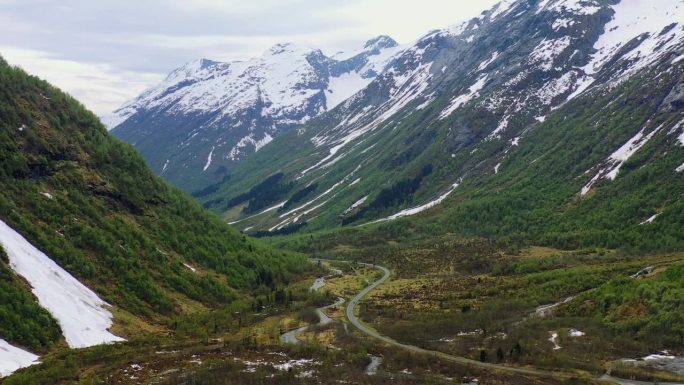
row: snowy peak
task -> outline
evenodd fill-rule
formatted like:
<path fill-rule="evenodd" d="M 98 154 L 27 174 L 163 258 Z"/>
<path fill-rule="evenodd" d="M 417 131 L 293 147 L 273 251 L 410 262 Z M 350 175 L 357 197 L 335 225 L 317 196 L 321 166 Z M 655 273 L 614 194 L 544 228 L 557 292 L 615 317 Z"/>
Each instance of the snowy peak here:
<path fill-rule="evenodd" d="M 275 44 L 267 50 L 266 50 L 262 56 L 262 58 L 267 58 L 270 56 L 279 56 L 292 55 L 305 56 L 310 53 L 319 50 L 311 48 L 291 42 L 284 42 Z"/>
<path fill-rule="evenodd" d="M 395 40 L 390 37 L 386 35 L 381 35 L 369 40 L 365 43 L 363 48 L 366 50 L 378 50 L 388 48 L 393 48 L 399 45 Z"/>
<path fill-rule="evenodd" d="M 333 108 L 368 85 L 386 66 L 401 48 L 389 36 L 380 36 L 366 42 L 362 49 L 330 57 L 325 55 L 321 50 L 293 43 L 278 43 L 269 48 L 259 57 L 243 61 L 221 62 L 204 59 L 192 61 L 173 71 L 159 85 L 148 90 L 135 99 L 125 104 L 103 120 L 112 129 L 114 134 L 137 146 L 155 171 L 173 182 L 178 182 L 173 176 L 193 174 L 210 184 L 221 180 L 230 166 L 258 150 L 281 132 L 304 123 Z"/>
<path fill-rule="evenodd" d="M 504 160 L 525 143 L 525 139 L 548 119 L 558 116 L 558 111 L 612 91 L 628 81 L 638 81 L 637 73 L 650 78 L 655 72 L 676 79 L 676 69 L 684 59 L 682 0 L 657 0 L 647 4 L 631 0 L 504 0 L 472 19 L 430 32 L 409 46 L 388 48 L 396 50 L 389 60 L 378 65 L 380 72 L 359 92 L 348 94 L 331 104 L 332 96 L 342 94 L 345 88 L 336 86 L 335 79 L 344 79 L 343 84 L 364 83 L 363 71 L 343 72 L 330 78 L 327 92 L 328 112 L 325 119 L 317 120 L 297 130 L 297 140 L 308 142 L 303 153 L 294 154 L 268 173 L 287 172 L 296 184 L 319 183 L 322 189 L 334 189 L 360 177 L 358 194 L 335 198 L 343 201 L 328 206 L 351 207 L 344 215 L 372 206 L 378 185 L 361 187 L 374 173 L 406 175 L 406 170 L 418 169 L 426 163 L 441 163 L 451 177 L 426 188 L 424 198 L 397 208 L 396 213 L 385 218 L 398 218 L 441 203 L 456 187 L 455 180 L 463 175 L 505 174 L 507 165 Z M 596 180 L 614 178 L 630 156 L 662 132 L 649 127 L 635 134 L 641 127 L 632 129 L 633 139 L 616 146 L 614 155 L 605 154 L 600 165 L 593 168 Z M 282 214 L 267 224 L 248 223 L 251 228 L 272 231 L 318 218 L 317 222 L 338 220 L 339 213 L 327 213 L 320 208 L 302 215 L 292 212 L 289 223 Z M 381 55 L 368 55 L 368 49 L 383 42 L 381 37 L 370 40 L 361 50 L 333 55 L 337 63 L 360 61 L 354 65 L 365 66 L 378 62 Z M 350 175 L 348 180 L 334 180 L 325 175 Z M 472 159 L 474 168 L 460 168 L 459 162 L 467 164 Z M 672 101 L 682 93 L 672 91 Z M 274 145 L 263 150 L 271 155 Z M 666 80 L 658 79 L 657 85 L 665 84 Z M 381 180 L 385 187 L 393 181 Z M 485 151 L 490 159 L 482 158 Z"/>
<path fill-rule="evenodd" d="M 543 0 L 538 3 L 536 13 L 538 14 L 542 12 L 550 12 L 558 14 L 565 14 L 588 15 L 594 14 L 600 10 L 601 6 L 599 0 Z"/>

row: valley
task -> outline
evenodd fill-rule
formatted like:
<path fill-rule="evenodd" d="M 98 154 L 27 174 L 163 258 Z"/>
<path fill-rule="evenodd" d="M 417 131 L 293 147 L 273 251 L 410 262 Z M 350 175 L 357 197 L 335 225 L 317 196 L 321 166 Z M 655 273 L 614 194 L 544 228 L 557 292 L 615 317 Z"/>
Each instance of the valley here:
<path fill-rule="evenodd" d="M 162 81 L 100 118 L 66 92 L 0 57 L 0 385 L 424 384 L 620 384 L 684 384 L 684 38 L 684 0 L 503 0 L 456 24 L 432 30 L 405 44 L 383 34 L 335 54 L 306 44 L 280 42 L 247 60 L 213 50 L 222 60 L 197 59 L 173 70 Z M 170 42 L 210 47 L 208 42 L 247 41 L 248 36 L 216 36 Z M 195 4 L 184 10 L 190 18 L 200 7 Z"/>
<path fill-rule="evenodd" d="M 392 269 L 370 264 L 316 260 L 318 274 L 326 274 L 325 285 L 319 286 L 321 278 L 310 278 L 296 285 L 315 295 L 304 303 L 269 307 L 264 311 L 227 322 L 225 317 L 232 313 L 215 312 L 207 321 L 216 326 L 200 339 L 186 335 L 179 329 L 170 335 L 141 339 L 119 344 L 71 352 L 69 361 L 85 383 L 101 378 L 112 384 L 162 383 L 167 384 L 227 384 L 225 374 L 239 372 L 241 381 L 261 383 L 332 383 L 343 369 L 345 377 L 368 383 L 381 382 L 389 378 L 398 383 L 452 383 L 453 377 L 476 379 L 490 383 L 608 383 L 612 381 L 627 384 L 634 383 L 619 377 L 663 383 L 683 381 L 684 377 L 655 369 L 638 369 L 615 358 L 637 347 L 615 346 L 615 351 L 600 348 L 616 344 L 616 337 L 601 331 L 601 326 L 580 317 L 553 313 L 542 316 L 529 315 L 529 307 L 516 321 L 492 323 L 487 305 L 472 307 L 473 320 L 467 324 L 478 329 L 466 332 L 454 321 L 432 318 L 431 312 L 444 312 L 444 306 L 425 306 L 420 309 L 401 307 L 407 301 L 396 295 L 395 287 L 407 288 L 416 281 L 405 278 L 406 270 L 400 268 Z M 5 382 L 13 385 L 32 377 L 38 383 L 67 383 L 72 372 L 66 371 L 62 382 L 54 382 L 56 369 L 53 365 L 66 358 L 58 354 L 46 358 L 45 363 L 20 372 Z M 519 341 L 501 357 L 494 354 L 483 360 L 481 348 L 513 343 Z M 552 348 L 545 328 L 575 331 L 561 338 L 562 347 Z M 661 264 L 661 268 L 682 263 L 679 256 L 648 257 L 648 262 Z M 618 276 L 633 269 L 634 261 L 619 261 L 610 273 Z M 458 292 L 441 290 L 423 295 L 441 301 L 438 294 Z M 371 357 L 380 357 L 379 364 L 368 374 Z M 331 302 L 320 306 L 323 318 L 308 305 Z M 492 300 L 481 294 L 474 299 L 485 303 Z M 293 341 L 286 337 L 288 328 L 294 328 Z M 412 324 L 417 326 L 414 330 L 394 331 Z M 453 335 L 446 325 L 454 323 L 451 330 L 461 330 Z M 388 316 L 390 309 L 404 314 Z M 401 319 L 399 327 L 389 320 Z M 613 377 L 607 379 L 605 373 L 608 368 Z M 572 340 L 591 339 L 578 344 Z M 464 313 L 464 307 L 451 312 Z M 302 322 L 315 326 L 300 327 Z M 595 367 L 589 363 L 605 363 Z M 107 365 L 101 365 L 105 356 Z M 582 328 L 583 332 L 568 325 Z"/>

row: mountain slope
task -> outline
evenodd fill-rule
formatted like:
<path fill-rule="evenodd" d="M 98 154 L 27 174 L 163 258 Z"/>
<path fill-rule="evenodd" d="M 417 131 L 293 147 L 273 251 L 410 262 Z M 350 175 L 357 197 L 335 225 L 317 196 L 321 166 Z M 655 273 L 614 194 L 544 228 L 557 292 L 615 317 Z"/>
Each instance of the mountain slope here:
<path fill-rule="evenodd" d="M 447 231 L 547 243 L 568 247 L 583 245 L 624 246 L 623 240 L 635 245 L 682 247 L 678 233 L 681 208 L 676 198 L 684 191 L 678 167 L 684 160 L 677 136 L 682 132 L 682 72 L 684 1 L 660 0 L 644 10 L 632 2 L 600 0 L 551 0 L 547 1 L 503 1 L 473 20 L 426 35 L 391 61 L 384 73 L 352 98 L 296 131 L 284 134 L 234 171 L 231 181 L 201 197 L 206 206 L 223 213 L 242 229 L 276 234 L 294 232 L 306 226 L 307 231 L 380 222 L 383 226 L 363 226 L 355 230 L 377 229 L 403 237 L 415 230 L 421 234 Z M 273 175 L 282 175 L 265 200 L 257 187 Z M 390 221 L 425 212 L 416 219 L 395 224 Z M 656 213 L 663 213 L 652 223 L 639 224 Z"/>
<path fill-rule="evenodd" d="M 291 44 L 277 44 L 256 59 L 223 63 L 202 59 L 189 63 L 173 72 L 160 84 L 127 103 L 105 119 L 113 134 L 136 146 L 157 174 L 186 190 L 195 191 L 228 177 L 230 168 L 250 154 L 257 151 L 280 133 L 305 122 L 325 111 L 331 109 L 364 87 L 378 75 L 392 55 L 401 49 L 394 40 L 383 35 L 367 42 L 362 49 L 349 54 L 339 53 L 330 58 L 320 51 Z"/>
<path fill-rule="evenodd" d="M 0 61 L 0 197 L 0 243 L 6 251 L 0 260 L 0 281 L 6 301 L 0 302 L 0 338 L 35 351 L 43 351 L 60 342 L 63 333 L 69 346 L 89 346 L 96 342 L 82 331 L 72 335 L 69 322 L 93 332 L 114 314 L 112 331 L 116 336 L 127 337 L 152 324 L 164 327 L 165 320 L 176 314 L 211 308 L 246 297 L 257 287 L 273 288 L 287 281 L 292 274 L 304 268 L 306 261 L 299 255 L 273 250 L 245 237 L 214 216 L 205 212 L 188 197 L 155 177 L 132 147 L 110 136 L 97 118 L 73 99 L 46 83 Z M 89 319 L 89 310 L 102 311 L 104 318 Z M 36 305 L 33 295 L 49 314 Z M 103 301 L 112 305 L 106 312 Z M 10 269 L 23 278 L 16 278 Z"/>

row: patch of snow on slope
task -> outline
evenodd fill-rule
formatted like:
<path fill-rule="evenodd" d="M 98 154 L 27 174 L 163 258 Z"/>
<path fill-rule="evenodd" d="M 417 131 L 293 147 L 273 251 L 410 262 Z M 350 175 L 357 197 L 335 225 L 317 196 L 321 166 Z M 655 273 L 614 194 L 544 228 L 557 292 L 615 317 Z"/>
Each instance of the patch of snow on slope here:
<path fill-rule="evenodd" d="M 622 164 L 626 161 L 649 141 L 662 127 L 661 125 L 646 136 L 643 135 L 644 129 L 643 129 L 612 154 L 610 155 L 609 160 L 615 162 L 614 166 L 606 175 L 609 179 L 614 180 L 616 177 Z"/>
<path fill-rule="evenodd" d="M 487 138 L 487 140 L 491 140 L 497 138 L 499 138 L 501 133 L 507 128 L 509 121 L 510 116 L 505 116 L 499 123 L 496 129 L 489 134 Z"/>
<path fill-rule="evenodd" d="M 544 39 L 538 44 L 530 55 L 530 59 L 529 60 L 530 64 L 534 64 L 539 65 L 539 68 L 545 71 L 549 71 L 553 68 L 553 64 L 556 57 L 568 48 L 571 43 L 571 38 L 568 36 L 564 36 L 558 39 L 550 40 Z"/>
<path fill-rule="evenodd" d="M 235 221 L 230 221 L 229 224 L 232 225 L 236 224 L 241 222 L 264 214 L 280 208 L 284 206 L 287 201 L 283 201 L 262 211 L 258 213 L 245 218 L 240 219 Z"/>
<path fill-rule="evenodd" d="M 349 130 L 344 132 L 342 137 L 330 137 L 323 135 L 326 133 L 319 134 L 310 139 L 317 147 L 326 144 L 331 144 L 328 155 L 309 167 L 299 173 L 298 179 L 311 171 L 324 166 L 330 162 L 340 149 L 366 133 L 376 128 L 407 105 L 416 98 L 419 97 L 428 86 L 431 75 L 429 70 L 432 63 L 421 63 L 414 69 L 404 72 L 400 72 L 395 68 L 391 68 L 383 75 L 391 78 L 393 82 L 393 86 L 391 90 L 389 99 L 375 110 L 381 112 L 374 120 L 367 124 L 359 127 L 353 127 Z M 421 55 L 414 50 L 409 52 L 410 55 Z"/>
<path fill-rule="evenodd" d="M 438 205 L 444 201 L 460 184 L 460 180 L 455 183 L 444 193 L 435 199 L 423 205 L 403 210 L 390 216 L 374 221 L 368 223 L 366 224 L 370 224 L 388 221 L 397 219 L 403 217 L 415 215 L 419 213 L 427 210 Z"/>
<path fill-rule="evenodd" d="M 478 67 L 477 72 L 482 71 L 488 67 L 492 62 L 498 58 L 499 54 L 499 52 L 494 52 L 490 58 L 480 63 Z"/>
<path fill-rule="evenodd" d="M 683 163 L 675 169 L 676 172 L 680 172 L 684 171 L 684 163 Z"/>
<path fill-rule="evenodd" d="M 213 145 L 212 147 L 209 154 L 208 155 L 206 163 L 202 170 L 203 172 L 207 170 L 210 166 L 212 162 L 213 153 L 215 148 Z"/>
<path fill-rule="evenodd" d="M 550 332 L 548 333 L 550 333 L 550 337 L 548 340 L 554 345 L 553 350 L 557 350 L 562 348 L 561 347 L 558 343 L 558 333 L 554 331 Z"/>
<path fill-rule="evenodd" d="M 605 160 L 605 166 L 599 170 L 595 176 L 582 188 L 581 195 L 586 195 L 594 184 L 603 178 L 607 178 L 613 180 L 616 178 L 622 165 L 634 154 L 641 148 L 661 129 L 663 125 L 661 125 L 645 136 L 644 133 L 645 127 L 640 130 L 636 135 L 631 138 Z"/>
<path fill-rule="evenodd" d="M 347 214 L 364 203 L 368 198 L 369 196 L 367 195 L 363 197 L 355 202 L 346 209 L 343 213 L 343 215 L 346 215 Z"/>
<path fill-rule="evenodd" d="M 330 77 L 328 87 L 325 93 L 327 109 L 330 110 L 332 109 L 368 85 L 374 78 L 365 78 L 358 73 L 354 72 L 348 72 L 336 77 Z"/>
<path fill-rule="evenodd" d="M 321 207 L 327 203 L 333 198 L 337 195 L 336 194 L 332 196 L 332 197 L 325 201 L 303 212 L 294 218 L 292 222 L 297 223 L 301 217 L 306 215 L 316 210 Z"/>
<path fill-rule="evenodd" d="M 545 7 L 546 10 L 556 13 L 565 13 L 567 12 L 578 15 L 591 15 L 597 13 L 600 9 L 600 8 L 595 0 L 555 0 L 550 4 Z"/>
<path fill-rule="evenodd" d="M 256 152 L 257 152 L 267 144 L 271 142 L 273 139 L 273 137 L 267 133 L 266 133 L 264 137 L 254 143 L 255 151 Z"/>
<path fill-rule="evenodd" d="M 254 151 L 257 152 L 264 146 L 272 141 L 273 137 L 269 134 L 265 133 L 263 139 L 256 140 L 253 133 L 250 134 L 240 139 L 228 154 L 227 158 L 234 161 L 239 159 L 241 154 L 243 153 L 243 149 L 249 146 L 254 147 Z"/>
<path fill-rule="evenodd" d="M 468 90 L 465 94 L 459 95 L 452 99 L 449 104 L 439 115 L 439 119 L 444 119 L 448 117 L 452 113 L 459 108 L 471 100 L 478 97 L 480 92 L 484 86 L 487 80 L 487 75 L 486 75 L 479 78 L 474 84 L 470 86 Z"/>
<path fill-rule="evenodd" d="M 168 166 L 170 160 L 168 158 L 165 162 L 165 163 L 160 173 L 160 175 L 164 173 Z"/>
<path fill-rule="evenodd" d="M 554 99 L 561 95 L 565 94 L 575 86 L 577 77 L 575 71 L 570 71 L 563 74 L 560 78 L 554 79 L 545 84 L 542 88 L 537 91 L 537 95 L 540 101 L 545 105 L 551 105 Z M 543 123 L 543 120 L 539 121 Z"/>
<path fill-rule="evenodd" d="M 641 35 L 649 33 L 649 37 L 623 57 L 638 60 L 630 66 L 634 69 L 640 68 L 657 58 L 656 47 L 660 43 L 664 43 L 668 46 L 681 41 L 682 33 L 681 23 L 684 18 L 684 0 L 652 0 L 647 3 L 624 0 L 613 6 L 614 13 L 613 18 L 604 28 L 605 32 L 600 36 L 594 46 L 596 52 L 584 69 L 587 74 L 596 74 L 626 43 Z M 662 36 L 658 36 L 664 27 L 674 23 L 679 23 L 672 31 Z M 667 46 L 661 46 L 657 51 L 663 52 L 667 51 Z"/>
<path fill-rule="evenodd" d="M 640 223 L 640 225 L 649 224 L 653 222 L 657 217 L 660 214 L 655 214 Z"/>
<path fill-rule="evenodd" d="M 490 15 L 490 20 L 493 20 L 502 15 L 505 15 L 510 12 L 513 5 L 518 1 L 516 0 L 501 0 L 493 9 L 492 7 L 492 11 Z"/>
<path fill-rule="evenodd" d="M 552 28 L 556 31 L 570 27 L 575 24 L 575 21 L 571 19 L 557 18 L 552 25 Z"/>
<path fill-rule="evenodd" d="M 0 338 L 0 378 L 7 376 L 11 374 L 18 369 L 30 366 L 39 363 L 38 356 L 11 345 L 4 340 Z"/>
<path fill-rule="evenodd" d="M 138 111 L 134 106 L 125 105 L 114 112 L 100 117 L 101 122 L 103 123 L 108 130 L 110 130 L 124 122 Z"/>
<path fill-rule="evenodd" d="M 108 304 L 103 301 L 92 291 L 77 280 L 0 219 L 0 243 L 5 249 L 9 258 L 10 267 L 18 274 L 25 278 L 32 287 L 32 291 L 37 298 L 41 306 L 48 310 L 59 323 L 67 342 L 70 347 L 77 348 L 124 340 L 108 331 L 112 324 L 112 315 L 106 308 Z"/>

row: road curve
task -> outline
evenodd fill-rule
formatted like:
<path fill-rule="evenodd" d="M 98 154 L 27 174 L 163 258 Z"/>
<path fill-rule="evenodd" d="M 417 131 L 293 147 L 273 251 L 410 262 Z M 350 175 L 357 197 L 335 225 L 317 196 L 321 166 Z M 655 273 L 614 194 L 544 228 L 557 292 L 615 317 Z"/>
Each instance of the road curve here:
<path fill-rule="evenodd" d="M 346 315 L 351 324 L 367 335 L 393 346 L 412 352 L 435 356 L 445 360 L 457 363 L 491 370 L 529 375 L 546 378 L 563 379 L 575 378 L 579 376 L 563 372 L 558 372 L 548 371 L 530 368 L 521 368 L 483 362 L 478 361 L 437 351 L 430 350 L 411 345 L 401 343 L 381 334 L 365 325 L 354 313 L 355 309 L 359 303 L 370 292 L 390 278 L 390 272 L 387 268 L 378 265 L 362 263 L 362 265 L 379 269 L 383 272 L 383 276 L 365 288 L 349 301 L 346 310 Z M 614 384 L 615 382 L 608 380 L 596 378 L 585 377 L 585 378 L 608 384 Z"/>

